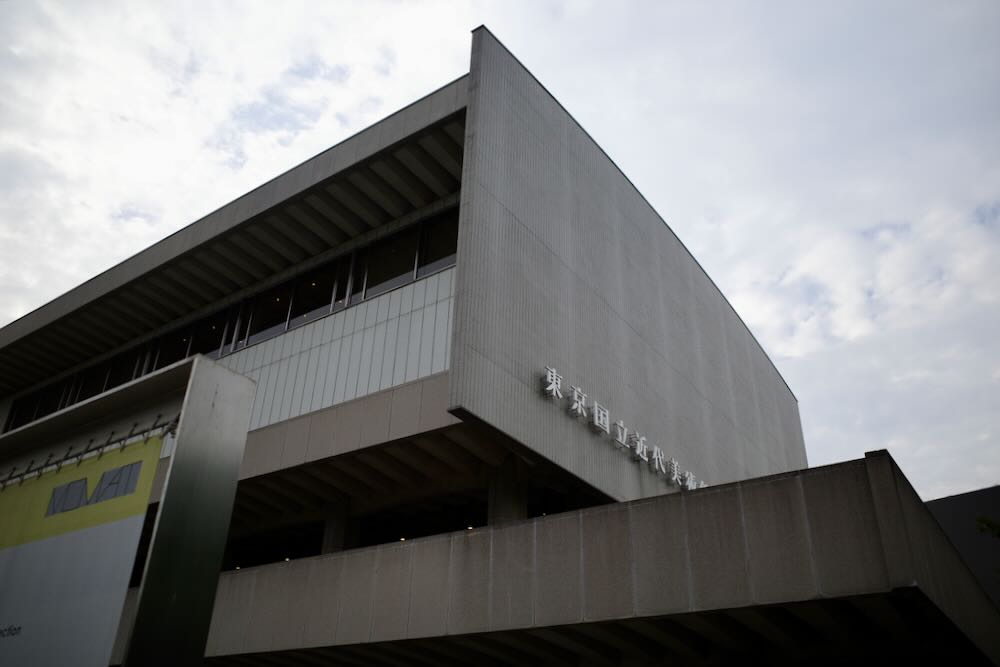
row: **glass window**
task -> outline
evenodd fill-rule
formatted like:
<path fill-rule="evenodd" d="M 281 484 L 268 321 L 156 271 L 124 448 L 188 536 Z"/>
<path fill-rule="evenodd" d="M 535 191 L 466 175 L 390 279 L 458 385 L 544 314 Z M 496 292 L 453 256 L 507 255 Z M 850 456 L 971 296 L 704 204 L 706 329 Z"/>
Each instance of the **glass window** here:
<path fill-rule="evenodd" d="M 413 280 L 416 255 L 419 238 L 419 229 L 413 227 L 382 240 L 373 245 L 368 257 L 368 268 L 365 298 L 371 298 Z"/>
<path fill-rule="evenodd" d="M 352 272 L 349 303 L 354 304 L 360 302 L 364 296 L 366 260 L 367 254 L 365 249 L 357 251 L 353 255 Z"/>
<path fill-rule="evenodd" d="M 37 392 L 20 398 L 14 401 L 11 409 L 12 413 L 8 421 L 8 425 L 7 430 L 12 430 L 31 422 L 34 418 L 35 410 L 37 406 L 39 396 Z"/>
<path fill-rule="evenodd" d="M 81 401 L 103 392 L 107 378 L 110 364 L 104 363 L 81 372 L 79 378 L 79 392 L 75 401 Z"/>
<path fill-rule="evenodd" d="M 112 359 L 111 366 L 105 390 L 113 388 L 130 381 L 134 379 L 137 361 L 138 361 L 138 350 L 130 350 Z"/>
<path fill-rule="evenodd" d="M 33 419 L 39 419 L 47 415 L 55 412 L 60 408 L 60 404 L 64 389 L 63 383 L 57 383 L 42 389 L 39 393 L 39 397 L 36 412 Z"/>
<path fill-rule="evenodd" d="M 345 256 L 336 262 L 334 270 L 335 274 L 335 288 L 334 295 L 333 310 L 338 310 L 345 307 L 347 303 L 347 293 L 350 274 L 350 256 Z"/>
<path fill-rule="evenodd" d="M 176 362 L 187 357 L 191 341 L 190 329 L 182 329 L 167 334 L 159 339 L 156 344 L 158 351 L 153 370 L 159 369 Z"/>
<path fill-rule="evenodd" d="M 285 330 L 288 316 L 290 289 L 289 285 L 285 284 L 261 294 L 254 300 L 249 325 L 247 343 L 249 345 L 269 338 L 279 334 Z"/>
<path fill-rule="evenodd" d="M 454 265 L 456 256 L 458 224 L 458 211 L 455 209 L 423 224 L 422 237 L 419 261 L 417 271 L 417 278 L 422 277 L 449 266 Z"/>
<path fill-rule="evenodd" d="M 236 350 L 243 348 L 246 344 L 246 337 L 252 306 L 252 301 L 241 303 L 235 310 L 232 319 L 232 327 L 235 338 L 226 342 L 227 350 L 231 349 L 228 346 L 232 345 L 231 350 Z"/>
<path fill-rule="evenodd" d="M 296 283 L 292 301 L 289 322 L 289 328 L 298 326 L 330 313 L 334 281 L 334 266 L 327 265 L 316 271 L 301 276 Z"/>
<path fill-rule="evenodd" d="M 220 356 L 223 339 L 226 329 L 226 314 L 222 312 L 209 317 L 197 323 L 194 327 L 192 345 L 190 349 L 190 354 L 204 354 L 215 360 Z"/>

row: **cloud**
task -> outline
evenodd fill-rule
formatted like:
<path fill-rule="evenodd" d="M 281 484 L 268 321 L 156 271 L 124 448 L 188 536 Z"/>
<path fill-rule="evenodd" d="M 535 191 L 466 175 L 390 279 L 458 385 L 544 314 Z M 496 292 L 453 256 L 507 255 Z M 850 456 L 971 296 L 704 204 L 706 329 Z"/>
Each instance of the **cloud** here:
<path fill-rule="evenodd" d="M 149 5 L 111 1 L 94 10 L 79 4 L 1 3 L 0 20 L 0 321 L 9 321 L 468 70 L 469 29 L 485 22 L 590 132 L 686 243 L 764 345 L 799 398 L 809 456 L 813 464 L 858 457 L 866 450 L 888 447 L 926 498 L 1000 482 L 1000 381 L 1000 120 L 1000 42 L 994 37 L 1000 6 L 976 1 L 915 6 L 908 2 L 807 4 L 575 3 L 285 3 L 276 8 L 223 2 Z"/>

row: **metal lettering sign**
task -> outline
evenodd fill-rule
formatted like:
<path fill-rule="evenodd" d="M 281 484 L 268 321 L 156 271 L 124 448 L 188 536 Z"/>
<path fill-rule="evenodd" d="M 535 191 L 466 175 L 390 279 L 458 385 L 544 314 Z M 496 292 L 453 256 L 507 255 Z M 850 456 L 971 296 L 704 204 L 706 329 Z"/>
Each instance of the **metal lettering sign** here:
<path fill-rule="evenodd" d="M 600 436 L 608 436 L 613 445 L 630 453 L 633 460 L 640 465 L 645 464 L 655 474 L 669 484 L 684 490 L 707 487 L 705 480 L 698 480 L 692 471 L 682 471 L 674 458 L 667 459 L 665 452 L 660 446 L 650 444 L 648 437 L 629 427 L 620 419 L 612 423 L 609 409 L 592 398 L 588 405 L 588 396 L 584 389 L 572 384 L 565 398 L 563 391 L 563 377 L 555 368 L 546 366 L 541 377 L 541 392 L 547 399 L 557 402 L 565 401 L 567 414 L 572 418 L 585 421 L 593 432 Z"/>

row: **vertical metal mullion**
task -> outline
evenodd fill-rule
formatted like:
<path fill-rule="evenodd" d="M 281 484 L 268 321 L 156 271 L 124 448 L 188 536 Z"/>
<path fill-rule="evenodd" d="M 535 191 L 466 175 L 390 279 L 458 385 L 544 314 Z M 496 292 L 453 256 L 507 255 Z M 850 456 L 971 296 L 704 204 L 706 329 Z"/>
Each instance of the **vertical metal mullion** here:
<path fill-rule="evenodd" d="M 286 310 L 286 317 L 284 325 L 283 331 L 288 331 L 290 322 L 290 315 L 292 307 L 294 301 L 295 287 L 296 283 L 292 282 L 289 294 L 288 303 Z"/>
<path fill-rule="evenodd" d="M 369 270 L 369 266 L 370 264 L 368 254 L 371 254 L 367 252 L 365 254 L 365 261 L 363 283 L 360 301 L 363 302 L 367 297 L 367 281 Z"/>
<path fill-rule="evenodd" d="M 345 292 L 345 308 L 351 305 L 354 276 L 354 267 L 357 251 L 352 251 L 350 257 L 348 268 L 348 273 Z"/>
<path fill-rule="evenodd" d="M 247 322 L 245 330 L 243 336 L 244 345 L 248 344 L 250 334 L 249 332 L 252 327 L 253 323 L 254 309 L 255 302 L 251 300 L 251 304 L 249 307 L 249 311 L 246 318 Z M 237 345 L 239 342 L 237 340 Z"/>
<path fill-rule="evenodd" d="M 241 303 L 236 306 L 236 314 L 234 324 L 234 328 L 232 340 L 229 341 L 230 351 L 231 353 L 236 351 L 236 347 L 238 343 L 238 337 L 242 324 L 244 305 L 245 304 Z"/>
<path fill-rule="evenodd" d="M 61 383 L 62 385 L 62 389 L 59 400 L 57 404 L 57 411 L 62 409 L 70 404 L 69 400 L 73 387 L 74 376 L 71 376 Z"/>
<path fill-rule="evenodd" d="M 424 226 L 423 222 L 418 223 L 417 237 L 417 241 L 413 265 L 412 276 L 412 280 L 415 281 L 418 277 L 418 270 L 424 236 L 423 237 Z"/>
<path fill-rule="evenodd" d="M 327 314 L 333 313 L 337 287 L 339 280 L 336 270 L 336 263 L 332 263 L 328 265 L 334 269 L 332 274 L 333 276 L 331 292 L 329 300 Z"/>
<path fill-rule="evenodd" d="M 220 343 L 217 347 L 218 359 L 225 355 L 225 351 L 226 339 L 229 332 L 229 327 L 230 321 L 228 317 L 225 317 L 224 320 L 223 330 L 222 330 Z"/>
<path fill-rule="evenodd" d="M 106 391 L 112 367 L 110 358 L 107 362 L 107 367 L 105 373 L 104 381 L 98 394 L 102 393 Z"/>
<path fill-rule="evenodd" d="M 133 363 L 133 372 L 131 378 L 126 382 L 136 379 L 138 376 L 139 363 L 143 355 L 137 354 L 137 355 Z"/>
<path fill-rule="evenodd" d="M 145 345 L 145 349 L 141 355 L 142 359 L 140 367 L 139 376 L 144 375 L 152 371 L 153 367 L 151 359 L 151 350 L 152 350 L 154 341 L 151 341 Z"/>

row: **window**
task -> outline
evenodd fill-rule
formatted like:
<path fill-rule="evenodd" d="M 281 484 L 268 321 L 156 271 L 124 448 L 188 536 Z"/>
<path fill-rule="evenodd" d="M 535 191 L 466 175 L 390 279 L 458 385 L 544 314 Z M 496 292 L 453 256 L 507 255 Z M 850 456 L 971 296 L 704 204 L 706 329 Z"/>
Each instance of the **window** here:
<path fill-rule="evenodd" d="M 371 298 L 413 280 L 417 247 L 419 240 L 419 228 L 413 227 L 376 243 L 372 247 L 368 257 L 368 268 L 364 298 Z"/>
<path fill-rule="evenodd" d="M 335 273 L 335 284 L 333 308 L 334 311 L 344 308 L 347 304 L 347 298 L 350 275 L 350 256 L 345 256 L 336 262 Z"/>
<path fill-rule="evenodd" d="M 355 304 L 359 302 L 363 299 L 365 284 L 365 274 L 367 254 L 365 250 L 361 250 L 354 253 L 352 259 L 352 274 L 350 288 L 350 295 L 349 304 Z"/>
<path fill-rule="evenodd" d="M 75 398 L 76 401 L 81 401 L 103 392 L 106 382 L 109 369 L 109 364 L 105 363 L 85 370 L 79 374 L 79 390 L 78 394 Z"/>
<path fill-rule="evenodd" d="M 38 401 L 34 419 L 38 419 L 47 415 L 55 412 L 60 409 L 62 396 L 66 388 L 65 383 L 57 383 L 40 390 Z"/>
<path fill-rule="evenodd" d="M 215 360 L 225 354 L 278 335 L 285 331 L 376 296 L 453 265 L 456 259 L 458 209 L 453 209 L 353 252 L 312 271 L 193 324 L 162 336 L 152 344 L 135 347 L 110 359 L 13 401 L 5 430 L 17 428 L 53 412 L 111 389 L 153 370 L 162 368 L 194 354 L 204 354 Z"/>
<path fill-rule="evenodd" d="M 159 339 L 156 345 L 157 349 L 157 355 L 153 366 L 153 370 L 159 369 L 181 360 L 187 357 L 191 342 L 191 335 L 189 329 L 180 329 L 164 336 Z"/>
<path fill-rule="evenodd" d="M 278 334 L 285 330 L 288 318 L 290 290 L 288 285 L 282 285 L 260 295 L 254 300 L 248 329 L 247 346 Z"/>
<path fill-rule="evenodd" d="M 329 265 L 316 271 L 306 274 L 299 278 L 295 285 L 289 320 L 289 328 L 301 325 L 330 313 L 335 276 L 333 267 Z"/>
<path fill-rule="evenodd" d="M 197 323 L 193 329 L 193 337 L 189 354 L 204 354 L 215 360 L 221 355 L 221 348 L 227 324 L 226 311 L 209 317 Z"/>
<path fill-rule="evenodd" d="M 247 331 L 252 307 L 252 303 L 248 302 L 240 305 L 236 310 L 236 314 L 233 320 L 234 339 L 231 341 L 227 341 L 226 345 L 232 345 L 225 351 L 233 351 L 245 347 L 246 343 Z"/>
<path fill-rule="evenodd" d="M 134 379 L 138 360 L 138 351 L 133 349 L 117 356 L 111 361 L 111 365 L 105 390 L 111 389 Z"/>
<path fill-rule="evenodd" d="M 34 419 L 35 408 L 37 407 L 38 397 L 37 392 L 22 397 L 15 400 L 11 407 L 11 414 L 8 420 L 7 430 L 12 430 L 20 427 L 30 422 Z"/>
<path fill-rule="evenodd" d="M 456 258 L 458 223 L 458 213 L 457 209 L 448 212 L 428 222 L 423 225 L 419 260 L 416 274 L 417 278 L 425 276 L 454 264 Z"/>

